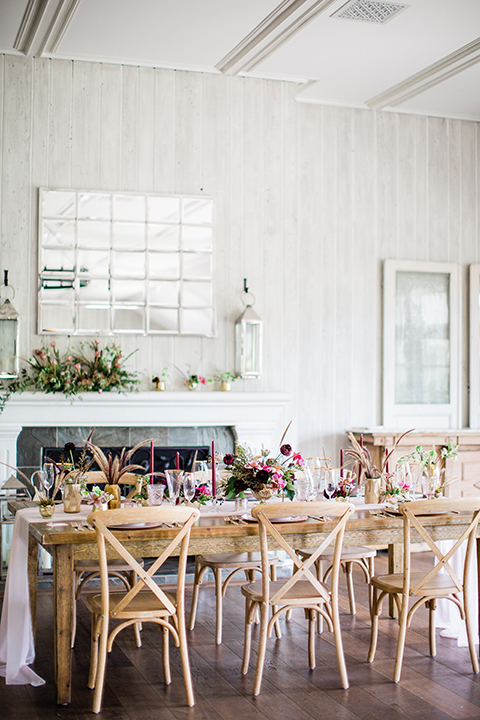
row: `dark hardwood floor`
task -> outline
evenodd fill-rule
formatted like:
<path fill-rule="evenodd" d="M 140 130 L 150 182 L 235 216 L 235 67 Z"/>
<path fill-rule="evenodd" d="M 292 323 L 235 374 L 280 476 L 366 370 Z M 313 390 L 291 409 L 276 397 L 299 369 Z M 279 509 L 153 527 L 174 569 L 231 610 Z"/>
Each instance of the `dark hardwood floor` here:
<path fill-rule="evenodd" d="M 240 676 L 243 641 L 243 600 L 239 585 L 231 585 L 224 603 L 223 645 L 214 645 L 215 608 L 213 586 L 206 586 L 201 590 L 196 630 L 188 633 L 196 701 L 194 709 L 186 706 L 178 652 L 172 647 L 172 685 L 164 687 L 161 666 L 161 634 L 152 626 L 144 626 L 142 649 L 135 648 L 131 631 L 126 630 L 120 635 L 108 660 L 103 710 L 97 717 L 107 720 L 290 720 L 330 719 L 341 720 L 460 720 L 480 717 L 480 676 L 473 676 L 467 649 L 458 648 L 455 641 L 438 637 L 438 653 L 435 659 L 429 657 L 425 610 L 419 610 L 409 631 L 401 682 L 397 685 L 392 683 L 397 627 L 396 622 L 382 617 L 376 661 L 371 665 L 366 664 L 369 635 L 369 619 L 366 603 L 366 590 L 360 574 L 356 576 L 357 616 L 349 617 L 345 593 L 342 597 L 342 629 L 350 686 L 347 691 L 340 688 L 332 636 L 327 632 L 317 638 L 317 668 L 311 672 L 307 666 L 307 636 L 303 613 L 298 610 L 289 623 L 282 621 L 283 638 L 269 640 L 262 691 L 256 699 L 251 694 L 256 656 L 252 652 L 252 665 L 248 676 Z M 36 671 L 48 681 L 43 687 L 7 686 L 0 678 L 0 718 L 20 720 L 63 718 L 92 718 L 91 708 L 92 694 L 86 687 L 89 661 L 89 613 L 81 601 L 79 611 L 79 624 L 73 664 L 73 701 L 70 707 L 56 707 L 54 698 L 52 640 L 53 597 L 50 591 L 44 589 L 39 596 Z M 379 555 L 377 571 L 386 571 L 386 555 Z M 415 561 L 424 566 L 431 560 L 421 553 Z"/>

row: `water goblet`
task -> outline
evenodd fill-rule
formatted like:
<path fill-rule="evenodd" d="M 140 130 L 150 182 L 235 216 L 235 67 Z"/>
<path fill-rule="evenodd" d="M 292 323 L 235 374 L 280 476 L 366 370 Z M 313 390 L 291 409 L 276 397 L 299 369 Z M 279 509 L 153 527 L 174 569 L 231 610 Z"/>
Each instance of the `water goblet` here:
<path fill-rule="evenodd" d="M 424 474 L 421 481 L 422 483 L 422 487 L 423 493 L 430 501 L 434 496 L 437 484 L 437 479 L 435 474 Z"/>
<path fill-rule="evenodd" d="M 328 500 L 331 500 L 337 488 L 338 480 L 337 473 L 339 472 L 336 470 L 331 468 L 327 468 L 325 475 L 325 487 L 324 492 Z"/>
<path fill-rule="evenodd" d="M 43 463 L 43 469 L 42 482 L 45 489 L 48 495 L 54 484 L 55 478 L 55 466 L 51 463 Z"/>
<path fill-rule="evenodd" d="M 151 484 L 147 485 L 147 491 L 148 501 L 150 506 L 157 506 L 162 504 L 164 495 L 165 487 L 163 484 L 159 483 L 157 484 Z"/>
<path fill-rule="evenodd" d="M 175 504 L 177 504 L 177 502 L 182 484 L 184 472 L 183 470 L 169 469 L 164 471 L 166 477 L 170 500 Z"/>
<path fill-rule="evenodd" d="M 183 484 L 183 491 L 184 497 L 188 504 L 194 499 L 196 490 L 196 478 L 194 472 L 190 473 L 185 473 Z"/>

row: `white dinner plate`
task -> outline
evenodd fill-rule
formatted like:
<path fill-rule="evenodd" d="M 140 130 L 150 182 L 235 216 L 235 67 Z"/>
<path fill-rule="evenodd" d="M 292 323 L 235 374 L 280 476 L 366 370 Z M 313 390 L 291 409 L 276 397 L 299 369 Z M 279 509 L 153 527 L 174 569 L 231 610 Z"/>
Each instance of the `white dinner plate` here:
<path fill-rule="evenodd" d="M 302 516 L 290 516 L 270 518 L 271 523 L 294 523 L 303 522 L 307 521 L 309 516 L 304 515 Z M 241 519 L 248 522 L 258 522 L 256 518 L 252 517 L 249 513 L 241 516 Z"/>
<path fill-rule="evenodd" d="M 148 529 L 160 527 L 163 523 L 153 522 L 140 522 L 138 523 L 133 523 L 115 526 L 110 527 L 113 530 L 127 530 Z"/>

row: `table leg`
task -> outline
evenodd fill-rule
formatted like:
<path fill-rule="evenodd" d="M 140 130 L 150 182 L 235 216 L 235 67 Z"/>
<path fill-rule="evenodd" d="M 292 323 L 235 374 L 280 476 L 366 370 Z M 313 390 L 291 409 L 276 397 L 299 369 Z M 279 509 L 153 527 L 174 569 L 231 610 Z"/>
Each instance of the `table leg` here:
<path fill-rule="evenodd" d="M 62 705 L 70 704 L 71 698 L 71 645 L 72 623 L 73 573 L 73 547 L 69 545 L 57 545 L 53 549 L 54 613 L 54 642 L 55 676 L 57 695 L 57 704 Z"/>
<path fill-rule="evenodd" d="M 476 537 L 476 545 L 477 567 L 477 588 L 478 610 L 478 629 L 480 635 L 480 537 Z"/>
<path fill-rule="evenodd" d="M 388 544 L 388 573 L 390 574 L 403 572 L 403 544 Z M 398 618 L 398 610 L 393 596 L 389 594 L 388 602 L 389 600 L 389 616 L 392 618 Z"/>
<path fill-rule="evenodd" d="M 37 595 L 38 575 L 38 541 L 29 533 L 28 548 L 28 579 L 32 628 L 34 639 L 35 639 L 36 634 Z"/>

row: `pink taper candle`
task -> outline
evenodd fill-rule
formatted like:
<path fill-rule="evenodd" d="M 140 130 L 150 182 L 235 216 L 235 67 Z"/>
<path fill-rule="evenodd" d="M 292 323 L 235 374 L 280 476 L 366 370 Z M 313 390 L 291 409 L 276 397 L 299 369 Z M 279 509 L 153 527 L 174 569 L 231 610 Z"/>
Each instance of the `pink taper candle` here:
<path fill-rule="evenodd" d="M 211 454 L 212 458 L 212 495 L 215 500 L 217 492 L 216 483 L 216 474 L 215 451 L 215 443 L 213 439 L 212 441 L 212 450 Z"/>
<path fill-rule="evenodd" d="M 150 483 L 153 484 L 154 480 L 154 475 L 153 477 L 154 469 L 154 445 L 153 441 L 151 441 L 150 446 L 150 471 L 151 475 L 150 479 Z"/>

